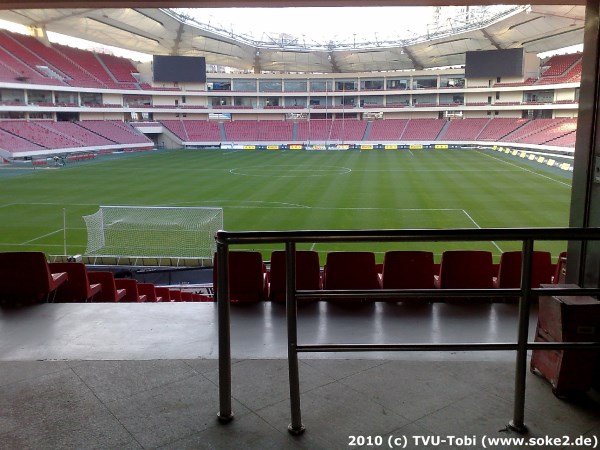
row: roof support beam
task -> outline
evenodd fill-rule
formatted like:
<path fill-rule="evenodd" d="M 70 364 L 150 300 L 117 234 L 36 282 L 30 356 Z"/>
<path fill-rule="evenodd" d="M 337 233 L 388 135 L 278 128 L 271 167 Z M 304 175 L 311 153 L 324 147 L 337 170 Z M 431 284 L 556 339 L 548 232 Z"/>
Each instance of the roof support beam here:
<path fill-rule="evenodd" d="M 335 55 L 333 51 L 329 51 L 331 52 L 328 52 L 328 59 L 330 63 L 331 67 L 331 71 L 334 73 L 341 73 L 341 70 L 337 62 Z"/>
<path fill-rule="evenodd" d="M 171 51 L 171 55 L 175 56 L 179 54 L 179 50 L 180 44 L 182 40 L 182 36 L 184 32 L 184 25 L 183 23 L 179 23 L 179 25 L 177 29 L 177 33 L 175 38 L 173 41 L 173 45 Z"/>
<path fill-rule="evenodd" d="M 30 28 L 32 36 L 33 36 L 47 47 L 51 47 L 51 44 L 48 38 L 47 31 L 45 27 L 46 26 L 32 26 L 28 28 Z"/>
<path fill-rule="evenodd" d="M 501 45 L 489 34 L 489 33 L 484 27 L 481 31 L 483 35 L 495 48 L 499 50 L 503 49 Z"/>
<path fill-rule="evenodd" d="M 260 74 L 262 70 L 262 63 L 260 53 L 260 51 L 257 47 L 255 50 L 254 62 L 254 66 L 253 69 L 255 74 Z"/>
<path fill-rule="evenodd" d="M 402 48 L 403 51 L 410 60 L 412 63 L 415 69 L 420 70 L 424 68 L 423 64 L 419 61 L 409 48 L 405 46 L 405 47 Z"/>

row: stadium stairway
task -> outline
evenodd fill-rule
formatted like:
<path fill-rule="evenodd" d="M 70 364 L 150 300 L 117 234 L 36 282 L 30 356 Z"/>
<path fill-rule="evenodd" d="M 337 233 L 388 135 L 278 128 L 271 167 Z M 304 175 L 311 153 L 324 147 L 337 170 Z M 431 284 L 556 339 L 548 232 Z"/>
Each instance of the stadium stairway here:
<path fill-rule="evenodd" d="M 105 70 L 108 76 L 116 85 L 119 82 L 111 71 L 107 66 L 103 60 L 97 55 L 99 54 L 94 53 L 93 55 L 97 61 L 100 66 Z"/>
<path fill-rule="evenodd" d="M 368 121 L 366 125 L 364 133 L 362 139 L 362 141 L 368 141 L 368 138 L 371 130 L 373 126 L 373 121 Z"/>
<path fill-rule="evenodd" d="M 452 121 L 446 121 L 442 128 L 438 134 L 435 139 L 437 141 L 442 139 L 445 133 L 450 126 L 451 122 Z"/>
<path fill-rule="evenodd" d="M 223 122 L 219 122 L 218 125 L 220 136 L 222 142 L 226 142 L 227 141 L 227 137 L 224 124 Z"/>

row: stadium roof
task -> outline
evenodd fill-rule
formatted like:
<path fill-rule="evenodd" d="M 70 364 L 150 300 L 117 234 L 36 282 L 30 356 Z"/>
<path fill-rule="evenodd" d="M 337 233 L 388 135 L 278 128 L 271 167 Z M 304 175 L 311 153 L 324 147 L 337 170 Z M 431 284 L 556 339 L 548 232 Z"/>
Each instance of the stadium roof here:
<path fill-rule="evenodd" d="M 16 9 L 0 11 L 0 18 L 44 31 L 50 31 L 103 44 L 148 54 L 169 55 L 204 56 L 209 64 L 231 67 L 246 71 L 344 73 L 418 69 L 464 65 L 466 51 L 503 49 L 523 47 L 526 52 L 537 54 L 583 43 L 585 7 L 572 5 L 523 5 L 514 7 L 507 14 L 487 16 L 457 24 L 454 28 L 437 30 L 395 42 L 329 43 L 308 46 L 297 38 L 270 42 L 259 41 L 217 28 L 190 22 L 173 10 L 140 8 Z"/>

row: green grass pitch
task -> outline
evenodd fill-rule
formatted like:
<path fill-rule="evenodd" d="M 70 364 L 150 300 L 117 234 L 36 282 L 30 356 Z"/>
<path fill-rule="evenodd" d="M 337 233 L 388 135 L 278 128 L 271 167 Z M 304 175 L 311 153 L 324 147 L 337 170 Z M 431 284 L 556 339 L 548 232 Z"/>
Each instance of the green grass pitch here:
<path fill-rule="evenodd" d="M 96 212 L 99 205 L 196 206 L 224 207 L 225 230 L 286 230 L 307 229 L 548 227 L 568 225 L 571 186 L 570 175 L 490 151 L 464 150 L 261 151 L 179 150 L 116 155 L 85 163 L 75 163 L 59 168 L 24 170 L 11 166 L 0 168 L 0 251 L 37 250 L 52 254 L 65 254 L 76 254 L 85 252 L 86 232 L 82 216 Z M 313 248 L 323 255 L 328 251 L 353 248 L 375 250 L 380 261 L 384 251 L 390 249 L 431 249 L 439 256 L 444 249 L 473 248 L 491 250 L 497 258 L 502 251 L 520 249 L 520 242 L 485 242 L 481 243 L 448 243 L 322 244 L 304 245 L 299 248 Z M 535 249 L 550 250 L 555 258 L 565 247 L 564 243 L 540 242 Z M 279 246 L 259 247 L 266 254 Z"/>

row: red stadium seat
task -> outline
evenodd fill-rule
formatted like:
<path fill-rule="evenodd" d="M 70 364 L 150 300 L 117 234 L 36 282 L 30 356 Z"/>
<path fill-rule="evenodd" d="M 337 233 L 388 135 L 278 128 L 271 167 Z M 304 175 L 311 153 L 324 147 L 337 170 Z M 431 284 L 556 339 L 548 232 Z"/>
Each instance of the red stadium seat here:
<path fill-rule="evenodd" d="M 262 256 L 260 252 L 250 251 L 229 251 L 229 297 L 232 302 L 256 302 L 265 300 L 265 267 L 262 260 Z M 217 256 L 215 253 L 213 276 L 213 282 L 216 290 L 218 283 L 218 267 Z"/>
<path fill-rule="evenodd" d="M 296 251 L 296 289 L 313 290 L 321 289 L 320 268 L 319 257 L 317 252 L 313 251 Z M 282 303 L 286 301 L 286 255 L 284 251 L 274 251 L 271 255 L 271 261 L 268 292 L 268 297 L 270 301 Z M 306 300 L 300 299 L 298 303 L 306 302 Z"/>
<path fill-rule="evenodd" d="M 465 250 L 451 250 L 443 252 L 441 260 L 439 276 L 435 276 L 435 284 L 436 288 L 445 289 L 491 289 L 493 286 L 493 264 L 491 252 L 487 251 Z"/>
<path fill-rule="evenodd" d="M 88 271 L 88 277 L 91 283 L 97 283 L 102 286 L 101 291 L 93 296 L 92 301 L 97 302 L 119 302 L 125 296 L 126 292 L 125 288 L 117 289 L 113 272 L 107 271 Z"/>
<path fill-rule="evenodd" d="M 176 302 L 180 302 L 182 301 L 182 297 L 181 292 L 179 289 L 169 289 L 170 297 L 171 301 Z"/>
<path fill-rule="evenodd" d="M 501 256 L 498 273 L 494 280 L 494 287 L 499 288 L 520 288 L 521 280 L 522 255 L 521 251 L 504 252 Z M 531 288 L 537 288 L 542 284 L 546 284 L 551 283 L 552 273 L 552 269 L 551 256 L 550 252 L 540 251 L 534 251 L 532 257 L 532 267 Z"/>
<path fill-rule="evenodd" d="M 52 272 L 43 252 L 5 252 L 0 254 L 0 303 L 8 304 L 29 303 L 36 303 L 53 300 L 52 296 L 60 285 L 67 281 L 69 275 L 65 272 Z"/>
<path fill-rule="evenodd" d="M 521 284 L 522 256 L 521 251 L 510 251 L 502 253 L 497 275 L 493 280 L 493 286 L 496 288 L 519 288 Z M 552 265 L 550 252 L 540 251 L 534 251 L 532 257 L 531 288 L 538 288 L 542 284 L 549 284 L 552 280 Z M 517 301 L 519 297 L 512 297 L 505 299 L 508 301 Z"/>
<path fill-rule="evenodd" d="M 342 251 L 340 252 L 331 252 L 327 254 L 326 265 L 324 269 L 323 282 L 323 290 L 361 290 L 380 289 L 380 283 L 377 271 L 374 253 L 370 252 L 352 251 Z M 367 299 L 353 298 L 342 298 L 330 299 L 329 301 L 345 304 L 358 304 L 367 302 Z"/>
<path fill-rule="evenodd" d="M 552 279 L 552 284 L 564 284 L 564 281 L 566 274 L 567 252 L 565 251 L 559 254 L 558 260 L 556 264 L 554 265 L 554 269 Z"/>
<path fill-rule="evenodd" d="M 189 301 L 196 302 L 212 302 L 215 300 L 210 296 L 193 292 L 191 294 L 191 300 Z"/>
<path fill-rule="evenodd" d="M 115 282 L 117 289 L 125 289 L 126 293 L 124 297 L 121 300 L 121 302 L 145 302 L 147 299 L 146 295 L 140 294 L 138 290 L 138 284 L 135 279 L 125 278 L 116 278 Z"/>
<path fill-rule="evenodd" d="M 85 302 L 91 300 L 93 296 L 98 294 L 102 288 L 102 284 L 90 282 L 85 264 L 76 262 L 59 262 L 57 263 L 50 263 L 50 269 L 54 272 L 67 272 L 68 276 L 68 280 L 57 290 L 55 300 L 57 302 Z"/>
<path fill-rule="evenodd" d="M 383 289 L 434 289 L 434 282 L 435 266 L 432 252 L 424 251 L 387 251 L 384 256 L 383 272 L 381 277 Z M 389 301 L 397 301 L 420 300 L 415 297 L 404 297 L 400 298 L 390 298 Z"/>
<path fill-rule="evenodd" d="M 156 288 L 155 286 L 156 295 L 160 297 L 162 302 L 170 302 L 172 301 L 171 296 L 171 290 L 167 287 L 161 287 L 157 286 Z"/>
<path fill-rule="evenodd" d="M 157 295 L 156 289 L 154 284 L 150 283 L 138 283 L 138 291 L 140 295 L 146 295 L 146 302 L 161 302 L 162 298 Z"/>
<path fill-rule="evenodd" d="M 181 291 L 181 301 L 187 302 L 191 302 L 194 301 L 193 293 L 189 291 Z"/>

